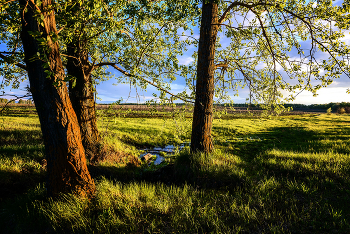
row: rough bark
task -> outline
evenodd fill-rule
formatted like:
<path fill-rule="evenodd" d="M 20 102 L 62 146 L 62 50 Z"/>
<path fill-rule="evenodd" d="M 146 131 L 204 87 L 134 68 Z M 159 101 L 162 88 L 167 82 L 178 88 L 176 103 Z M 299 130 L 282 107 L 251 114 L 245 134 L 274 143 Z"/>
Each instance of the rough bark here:
<path fill-rule="evenodd" d="M 91 74 L 91 67 L 89 64 L 87 51 L 84 50 L 85 44 L 81 45 L 82 44 L 75 41 L 68 44 L 67 47 L 68 60 L 66 65 L 68 75 L 74 79 L 70 80 L 69 89 L 69 95 L 75 112 L 77 116 L 80 127 L 83 145 L 85 150 L 87 159 L 94 161 L 100 159 L 99 154 L 101 154 L 101 139 L 98 131 L 96 117 L 94 94 L 93 84 Z"/>
<path fill-rule="evenodd" d="M 57 33 L 54 11 L 46 11 L 51 4 L 51 0 L 43 0 L 39 8 L 44 16 L 44 27 L 40 26 L 34 15 L 38 8 L 29 0 L 20 0 L 22 16 L 22 28 L 21 35 L 25 56 L 25 60 L 32 94 L 39 117 L 44 140 L 47 163 L 47 191 L 49 196 L 56 196 L 62 193 L 73 193 L 80 196 L 89 196 L 93 194 L 95 190 L 95 185 L 88 171 L 86 163 L 85 154 L 81 139 L 80 130 L 77 118 L 68 95 L 67 87 L 63 80 L 65 76 L 60 56 L 58 44 L 53 42 L 49 39 L 47 45 L 39 44 L 28 32 L 42 32 L 41 38 L 48 38 L 48 34 L 53 33 Z M 43 56 L 45 54 L 49 63 L 49 68 L 45 69 L 43 61 L 34 57 L 39 53 Z M 53 74 L 46 74 L 51 71 Z"/>
<path fill-rule="evenodd" d="M 191 142 L 191 152 L 203 152 L 208 153 L 213 150 L 213 145 L 211 135 L 212 128 L 213 110 L 214 80 L 215 65 L 214 61 L 215 53 L 215 47 L 218 29 L 218 6 L 215 0 L 211 0 L 204 4 L 203 2 L 200 32 L 200 36 L 198 48 L 197 78 L 196 87 L 196 97 L 193 118 Z"/>

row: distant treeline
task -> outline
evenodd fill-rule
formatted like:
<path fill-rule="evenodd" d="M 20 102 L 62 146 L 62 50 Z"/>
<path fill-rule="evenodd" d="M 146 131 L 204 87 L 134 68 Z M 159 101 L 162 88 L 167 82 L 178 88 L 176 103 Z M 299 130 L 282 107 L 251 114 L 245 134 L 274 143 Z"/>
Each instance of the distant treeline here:
<path fill-rule="evenodd" d="M 350 107 L 350 102 L 332 103 L 333 102 L 326 104 L 312 104 L 308 105 L 304 104 L 284 104 L 285 107 L 291 107 L 294 109 L 326 109 L 324 110 L 331 108 L 332 110 L 336 110 L 340 108 Z M 233 104 L 214 104 L 214 106 L 220 106 L 243 107 L 248 108 L 248 107 L 256 109 L 260 109 L 260 105 L 258 104 L 251 104 L 251 105 L 247 103 L 237 103 Z M 121 103 L 117 105 L 155 105 L 157 104 L 153 104 L 139 103 L 141 104 L 135 103 Z M 180 106 L 185 105 L 184 103 L 176 103 L 176 106 Z M 98 104 L 101 105 L 112 105 L 110 104 Z"/>
<path fill-rule="evenodd" d="M 0 103 L 5 104 L 9 102 L 11 104 L 16 104 L 15 100 L 14 99 L 10 100 L 9 100 L 5 98 L 0 98 Z M 33 104 L 33 101 L 31 100 L 19 99 L 17 103 L 20 104 Z"/>
<path fill-rule="evenodd" d="M 291 107 L 294 109 L 327 109 L 331 108 L 332 110 L 336 110 L 340 108 L 350 107 L 350 102 L 346 102 L 334 103 L 330 102 L 332 103 L 324 104 L 313 104 L 309 105 L 299 104 L 285 104 L 285 107 Z"/>
<path fill-rule="evenodd" d="M 294 109 L 292 110 L 299 109 L 325 109 L 325 110 L 330 108 L 333 110 L 337 110 L 338 108 L 349 107 L 350 107 L 350 102 L 340 102 L 342 103 L 337 103 L 319 104 L 312 104 L 308 105 L 304 104 L 284 104 L 285 107 L 291 107 Z M 260 109 L 260 105 L 258 104 L 252 104 L 250 105 L 245 103 L 243 104 L 233 104 L 230 106 L 237 107 L 250 107 L 256 109 Z M 220 106 L 224 106 L 226 104 L 220 104 Z"/>

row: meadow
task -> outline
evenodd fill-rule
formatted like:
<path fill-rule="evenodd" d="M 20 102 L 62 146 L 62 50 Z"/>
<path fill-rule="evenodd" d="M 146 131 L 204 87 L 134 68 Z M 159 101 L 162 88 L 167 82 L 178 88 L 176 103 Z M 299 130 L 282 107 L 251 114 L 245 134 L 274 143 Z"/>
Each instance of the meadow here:
<path fill-rule="evenodd" d="M 156 111 L 152 114 L 146 110 L 130 110 L 123 112 L 111 109 L 98 111 L 98 121 L 100 133 L 109 149 L 108 155 L 100 162 L 88 165 L 97 186 L 97 193 L 91 200 L 77 198 L 72 195 L 66 194 L 55 200 L 46 197 L 44 148 L 38 118 L 33 108 L 11 107 L 0 114 L 0 233 L 350 233 L 350 114 L 322 114 L 318 113 L 261 118 L 255 115 L 230 113 L 214 120 L 212 133 L 216 151 L 210 155 L 200 154 L 190 155 L 188 147 L 172 155 L 165 155 L 165 162 L 157 166 L 150 166 L 138 159 L 142 149 L 170 144 L 177 145 L 190 141 L 191 119 L 187 114 Z"/>

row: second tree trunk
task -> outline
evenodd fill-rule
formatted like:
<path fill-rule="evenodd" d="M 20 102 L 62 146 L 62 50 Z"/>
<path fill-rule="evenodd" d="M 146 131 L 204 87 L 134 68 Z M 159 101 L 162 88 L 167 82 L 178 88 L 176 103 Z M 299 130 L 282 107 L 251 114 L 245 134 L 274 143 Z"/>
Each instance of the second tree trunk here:
<path fill-rule="evenodd" d="M 85 149 L 87 158 L 93 161 L 99 159 L 99 155 L 101 152 L 101 139 L 97 127 L 93 83 L 89 65 L 87 52 L 81 47 L 85 46 L 77 42 L 67 44 L 67 51 L 68 55 L 67 68 L 68 75 L 72 78 L 69 85 L 69 94 L 72 104 L 77 116 L 81 131 L 83 145 Z"/>
<path fill-rule="evenodd" d="M 213 144 L 211 136 L 213 115 L 214 78 L 214 73 L 216 68 L 214 60 L 215 58 L 215 47 L 218 29 L 218 6 L 214 0 L 209 0 L 205 5 L 203 2 L 200 32 L 200 36 L 198 50 L 197 78 L 196 89 L 196 96 L 193 117 L 191 144 L 191 152 L 203 152 L 208 153 L 213 150 Z"/>

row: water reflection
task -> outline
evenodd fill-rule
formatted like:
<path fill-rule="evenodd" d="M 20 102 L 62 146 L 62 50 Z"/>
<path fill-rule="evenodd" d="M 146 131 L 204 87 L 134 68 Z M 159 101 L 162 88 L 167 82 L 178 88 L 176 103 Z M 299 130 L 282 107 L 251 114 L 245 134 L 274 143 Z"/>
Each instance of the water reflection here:
<path fill-rule="evenodd" d="M 173 154 L 177 152 L 182 150 L 185 146 L 189 146 L 191 144 L 189 143 L 183 143 L 177 146 L 172 145 L 168 145 L 162 148 L 163 147 L 157 147 L 150 149 L 143 149 L 144 153 L 139 156 L 140 159 L 143 160 L 150 161 L 149 165 L 150 164 L 153 163 L 154 165 L 158 165 L 162 163 L 165 159 L 163 156 L 166 155 Z M 151 156 L 156 156 L 155 160 L 152 163 Z"/>

